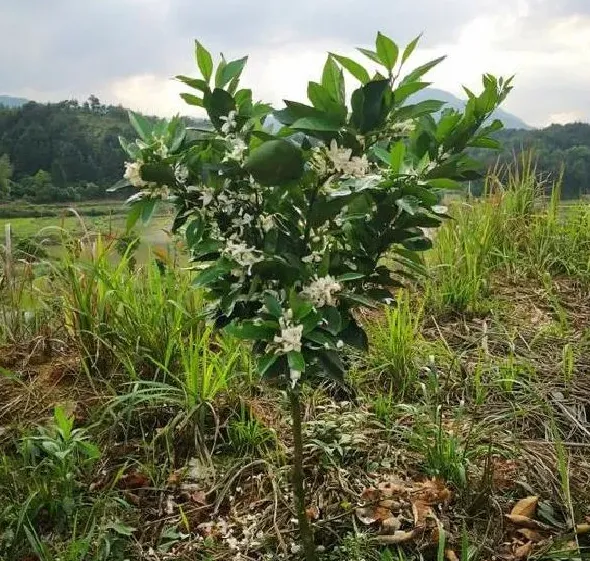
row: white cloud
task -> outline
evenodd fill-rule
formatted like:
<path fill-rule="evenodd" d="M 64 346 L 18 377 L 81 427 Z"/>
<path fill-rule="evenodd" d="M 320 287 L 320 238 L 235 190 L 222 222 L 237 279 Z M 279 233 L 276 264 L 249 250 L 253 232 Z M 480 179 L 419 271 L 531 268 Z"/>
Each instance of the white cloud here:
<path fill-rule="evenodd" d="M 318 79 L 328 49 L 351 55 L 354 47 L 369 42 L 378 28 L 404 43 L 421 30 L 425 31 L 423 47 L 416 52 L 416 64 L 444 53 L 449 57 L 431 76 L 436 86 L 461 95 L 461 83 L 477 89 L 483 71 L 501 75 L 516 74 L 514 90 L 504 107 L 533 125 L 542 125 L 561 115 L 574 115 L 590 121 L 590 72 L 590 2 L 586 0 L 420 0 L 365 0 L 297 0 L 218 0 L 214 5 L 188 0 L 103 0 L 91 3 L 74 0 L 26 0 L 4 7 L 0 27 L 0 82 L 5 93 L 44 100 L 78 97 L 83 99 L 93 92 L 108 102 L 118 102 L 144 111 L 169 115 L 177 111 L 190 112 L 177 96 L 182 87 L 169 79 L 177 73 L 194 74 L 192 39 L 198 35 L 215 51 L 222 48 L 230 55 L 251 54 L 243 84 L 252 86 L 256 97 L 278 104 L 284 98 L 304 100 L 307 80 Z"/>

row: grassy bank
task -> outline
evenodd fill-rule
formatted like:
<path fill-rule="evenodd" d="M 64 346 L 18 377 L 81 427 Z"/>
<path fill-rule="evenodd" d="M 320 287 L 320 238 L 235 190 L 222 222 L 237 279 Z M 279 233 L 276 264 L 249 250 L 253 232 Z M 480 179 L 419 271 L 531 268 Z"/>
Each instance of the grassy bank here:
<path fill-rule="evenodd" d="M 590 335 L 590 212 L 584 203 L 561 210 L 558 186 L 550 198 L 531 167 L 501 182 L 490 176 L 485 199 L 452 202 L 451 216 L 426 258 L 428 278 L 397 293 L 391 310 L 357 312 L 371 334 L 371 351 L 366 357 L 350 353 L 350 375 L 346 387 L 328 383 L 307 397 L 305 467 L 309 484 L 308 511 L 324 561 L 398 560 L 581 559 L 588 551 L 590 492 L 588 390 Z M 198 559 L 299 559 L 288 468 L 292 451 L 285 394 L 265 386 L 257 376 L 245 346 L 211 331 L 201 314 L 206 303 L 192 285 L 192 273 L 147 253 L 142 259 L 122 251 L 110 237 L 81 236 L 78 230 L 62 250 L 62 259 L 7 279 L 5 262 L 0 295 L 0 402 L 0 557 L 17 560 Z"/>

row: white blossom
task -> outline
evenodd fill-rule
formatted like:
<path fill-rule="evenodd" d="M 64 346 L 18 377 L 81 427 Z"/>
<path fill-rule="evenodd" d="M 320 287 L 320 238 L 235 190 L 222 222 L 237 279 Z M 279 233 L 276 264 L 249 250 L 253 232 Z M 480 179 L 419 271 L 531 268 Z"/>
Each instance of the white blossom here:
<path fill-rule="evenodd" d="M 243 267 L 248 267 L 248 271 L 250 275 L 252 265 L 253 265 L 263 260 L 263 258 L 260 251 L 253 247 L 248 247 L 245 242 L 237 242 L 232 240 L 228 240 L 225 247 L 224 252 L 226 255 Z"/>
<path fill-rule="evenodd" d="M 365 154 L 361 157 L 356 156 L 351 158 L 352 153 L 352 149 L 339 148 L 335 139 L 333 139 L 330 144 L 330 149 L 326 152 L 329 159 L 333 164 L 336 171 L 348 175 L 356 177 L 363 177 L 368 172 L 369 163 Z"/>
<path fill-rule="evenodd" d="M 333 277 L 328 275 L 324 277 L 317 278 L 302 290 L 301 295 L 318 307 L 322 307 L 326 305 L 331 306 L 336 303 L 336 294 L 342 290 L 342 285 Z"/>
<path fill-rule="evenodd" d="M 240 138 L 228 138 L 227 143 L 227 147 L 229 151 L 225 156 L 223 160 L 225 162 L 230 160 L 234 160 L 240 162 L 244 161 L 244 154 L 247 148 L 246 142 Z"/>
<path fill-rule="evenodd" d="M 392 124 L 390 131 L 397 134 L 404 135 L 409 134 L 413 132 L 415 128 L 415 123 L 411 119 L 405 121 Z"/>
<path fill-rule="evenodd" d="M 138 188 L 143 188 L 149 184 L 141 177 L 141 163 L 137 162 L 125 162 L 125 169 L 124 178 L 129 181 L 131 185 Z"/>
<path fill-rule="evenodd" d="M 322 260 L 322 255 L 320 252 L 314 251 L 312 254 L 305 256 L 301 258 L 302 262 L 306 263 L 321 262 Z"/>
<path fill-rule="evenodd" d="M 208 206 L 212 201 L 214 197 L 214 189 L 212 188 L 204 187 L 202 190 L 201 200 L 203 208 L 204 207 Z"/>
<path fill-rule="evenodd" d="M 220 120 L 225 121 L 221 129 L 224 134 L 227 134 L 236 129 L 237 125 L 236 118 L 238 113 L 234 110 L 231 110 L 227 116 L 220 117 Z"/>
<path fill-rule="evenodd" d="M 267 232 L 273 229 L 274 225 L 274 216 L 272 215 L 267 215 L 263 214 L 259 217 L 259 221 L 262 228 L 265 232 Z"/>
<path fill-rule="evenodd" d="M 297 370 L 293 369 L 290 369 L 290 374 L 291 388 L 294 389 L 301 377 L 301 372 Z"/>
<path fill-rule="evenodd" d="M 292 322 L 284 318 L 280 318 L 279 323 L 281 330 L 280 336 L 274 336 L 274 342 L 280 346 L 280 351 L 285 354 L 291 351 L 301 352 L 301 340 L 303 332 L 303 325 L 293 325 Z"/>
<path fill-rule="evenodd" d="M 186 166 L 181 164 L 175 170 L 175 176 L 178 182 L 184 184 L 187 180 L 189 175 L 189 171 L 187 167 Z"/>

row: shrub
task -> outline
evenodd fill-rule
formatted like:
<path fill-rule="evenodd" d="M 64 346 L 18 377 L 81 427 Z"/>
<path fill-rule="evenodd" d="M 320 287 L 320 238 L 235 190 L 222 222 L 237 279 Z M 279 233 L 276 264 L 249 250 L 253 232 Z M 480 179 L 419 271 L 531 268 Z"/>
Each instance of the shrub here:
<path fill-rule="evenodd" d="M 402 52 L 390 38 L 378 33 L 374 50 L 360 50 L 380 69 L 372 76 L 361 64 L 337 54 L 329 54 L 320 81 L 308 85 L 309 105 L 286 100 L 284 109 L 275 112 L 270 105 L 254 101 L 252 90 L 240 88 L 239 81 L 248 57 L 227 62 L 223 56 L 215 69 L 209 52 L 197 41 L 196 56 L 201 78 L 176 77 L 196 92 L 181 94 L 186 103 L 206 109 L 214 130 L 187 130 L 179 118 L 152 123 L 132 112 L 131 119 L 140 140 L 121 143 L 129 158 L 121 186 L 135 186 L 139 191 L 132 199 L 129 224 L 151 217 L 157 199 L 171 199 L 178 209 L 172 230 L 184 229 L 189 249 L 199 271 L 195 284 L 207 291 L 211 322 L 235 337 L 251 341 L 261 375 L 286 388 L 290 396 L 294 439 L 294 487 L 300 531 L 307 561 L 316 558 L 310 526 L 305 513 L 303 477 L 300 390 L 303 383 L 313 384 L 323 377 L 341 380 L 346 370 L 342 355 L 345 344 L 367 349 L 367 336 L 352 314 L 357 306 L 377 306 L 391 301 L 393 290 L 416 265 L 415 253 L 432 247 L 422 228 L 437 228 L 446 214 L 438 204 L 442 191 L 478 176 L 478 164 L 466 153 L 469 148 L 498 146 L 489 135 L 503 126 L 496 120 L 488 124 L 488 119 L 511 89 L 510 82 L 485 74 L 481 96 L 470 93 L 464 113 L 448 108 L 436 119 L 444 103 L 431 100 L 409 104 L 410 95 L 429 85 L 421 77 L 444 59 L 440 58 L 401 75 L 419 40 L 412 41 Z M 347 103 L 344 78 L 345 69 L 360 83 Z M 268 118 L 271 114 L 282 126 L 270 128 Z"/>

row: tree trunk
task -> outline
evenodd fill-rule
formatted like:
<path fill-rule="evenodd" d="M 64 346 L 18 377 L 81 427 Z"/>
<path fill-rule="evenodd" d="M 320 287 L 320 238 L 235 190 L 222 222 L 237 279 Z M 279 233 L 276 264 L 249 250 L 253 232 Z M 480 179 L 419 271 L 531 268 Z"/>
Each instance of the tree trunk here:
<path fill-rule="evenodd" d="M 293 468 L 292 479 L 296 511 L 299 524 L 300 537 L 306 561 L 317 561 L 316 551 L 314 541 L 312 529 L 306 514 L 305 492 L 303 466 L 302 421 L 301 405 L 298 391 L 289 392 L 291 407 L 291 414 L 293 423 L 292 428 L 294 443 Z"/>

